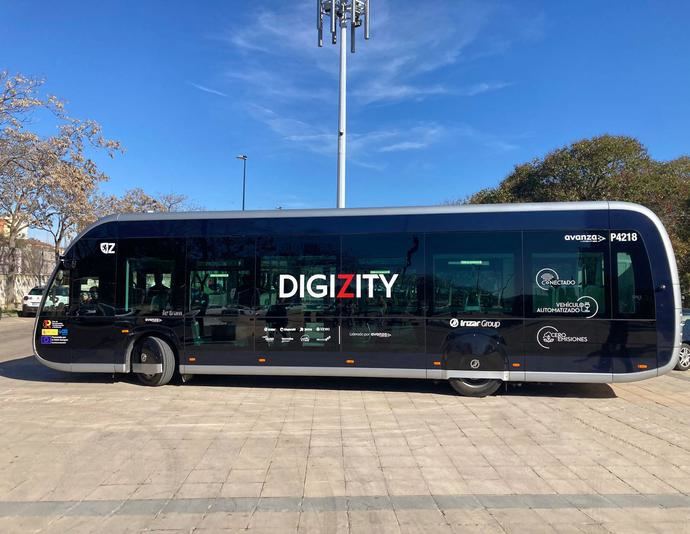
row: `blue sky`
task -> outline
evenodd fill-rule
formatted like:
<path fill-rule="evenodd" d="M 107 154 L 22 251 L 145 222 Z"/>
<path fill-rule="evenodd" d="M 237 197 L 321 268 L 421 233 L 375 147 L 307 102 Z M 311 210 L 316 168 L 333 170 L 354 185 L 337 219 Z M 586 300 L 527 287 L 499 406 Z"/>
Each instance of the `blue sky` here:
<path fill-rule="evenodd" d="M 579 138 L 607 133 L 637 136 L 657 159 L 670 159 L 690 152 L 690 31 L 690 3 L 685 1 L 533 2 L 372 0 L 372 40 L 360 41 L 356 55 L 349 55 L 347 206 L 417 205 L 438 204 L 496 184 L 517 165 Z M 100 121 L 106 134 L 121 141 L 127 152 L 113 160 L 98 158 L 111 180 L 104 188 L 113 194 L 138 185 L 150 192 L 180 192 L 209 209 L 238 209 L 241 205 L 241 162 L 234 158 L 240 152 L 248 155 L 247 208 L 333 207 L 335 199 L 338 60 L 336 46 L 316 47 L 315 1 L 224 1 L 18 2 L 0 0 L 0 68 L 47 78 L 46 89 L 68 101 L 71 114 Z"/>

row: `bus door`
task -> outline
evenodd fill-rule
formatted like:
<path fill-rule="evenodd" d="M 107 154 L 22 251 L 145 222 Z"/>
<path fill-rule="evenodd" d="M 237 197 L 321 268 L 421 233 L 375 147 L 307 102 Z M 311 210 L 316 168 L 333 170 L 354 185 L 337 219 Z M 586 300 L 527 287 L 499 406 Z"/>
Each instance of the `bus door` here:
<path fill-rule="evenodd" d="M 117 244 L 116 240 L 82 239 L 77 242 L 72 251 L 74 262 L 70 275 L 69 308 L 64 327 L 67 333 L 73 365 L 108 365 L 119 363 L 117 355 L 123 352 L 126 339 L 116 325 L 116 272 Z"/>
<path fill-rule="evenodd" d="M 323 235 L 309 236 L 262 236 L 256 240 L 256 316 L 254 332 L 257 365 L 281 367 L 339 367 L 348 365 L 346 359 L 340 352 L 340 337 L 337 299 L 327 288 L 308 290 L 306 281 L 318 274 L 322 283 L 338 273 L 340 249 L 339 236 Z M 300 280 L 305 281 L 300 290 Z"/>
<path fill-rule="evenodd" d="M 186 277 L 189 288 L 187 318 L 185 322 L 185 343 L 183 363 L 189 365 L 208 365 L 223 366 L 253 365 L 257 363 L 254 351 L 255 310 L 259 300 L 255 282 L 254 239 L 235 236 L 212 238 L 193 238 L 188 241 L 188 261 Z"/>
<path fill-rule="evenodd" d="M 609 252 L 609 232 L 605 230 L 529 231 L 524 233 L 525 289 L 527 294 L 525 319 L 525 371 L 530 372 L 557 372 L 610 374 L 613 370 L 610 348 L 615 331 L 612 327 Z"/>
<path fill-rule="evenodd" d="M 118 294 L 118 326 L 139 338 L 143 335 L 157 335 L 179 349 L 183 338 L 185 281 L 184 272 L 185 240 L 180 238 L 149 237 L 121 239 L 118 254 L 118 273 L 120 290 Z"/>
<path fill-rule="evenodd" d="M 612 289 L 613 299 L 613 321 L 609 350 L 612 356 L 613 373 L 637 372 L 658 367 L 657 348 L 658 343 L 655 316 L 655 293 L 651 273 L 649 257 L 640 233 L 629 229 L 611 232 L 611 250 L 613 281 Z"/>

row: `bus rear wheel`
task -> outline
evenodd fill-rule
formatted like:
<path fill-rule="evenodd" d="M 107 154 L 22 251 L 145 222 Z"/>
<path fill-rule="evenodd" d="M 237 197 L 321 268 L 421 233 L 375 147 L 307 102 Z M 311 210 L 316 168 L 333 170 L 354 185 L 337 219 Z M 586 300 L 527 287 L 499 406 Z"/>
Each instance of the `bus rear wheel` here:
<path fill-rule="evenodd" d="M 499 389 L 502 383 L 502 380 L 496 379 L 482 379 L 460 378 L 450 378 L 449 381 L 454 390 L 461 395 L 471 397 L 483 397 L 491 395 Z"/>
<path fill-rule="evenodd" d="M 142 384 L 150 386 L 161 386 L 169 383 L 173 376 L 175 369 L 175 357 L 172 348 L 164 341 L 159 338 L 153 337 L 144 337 L 138 345 L 136 356 L 140 361 L 153 362 L 162 364 L 162 371 L 156 374 L 136 373 L 138 379 Z"/>

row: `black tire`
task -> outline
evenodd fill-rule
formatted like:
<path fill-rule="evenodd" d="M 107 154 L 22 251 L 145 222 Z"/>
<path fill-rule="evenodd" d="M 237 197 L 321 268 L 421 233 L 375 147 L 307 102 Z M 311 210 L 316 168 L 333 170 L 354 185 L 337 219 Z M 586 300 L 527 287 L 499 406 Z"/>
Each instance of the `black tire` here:
<path fill-rule="evenodd" d="M 677 370 L 683 371 L 687 371 L 690 367 L 690 344 L 686 343 L 682 343 L 680 351 L 680 357 L 677 364 L 675 368 Z"/>
<path fill-rule="evenodd" d="M 459 378 L 450 378 L 449 381 L 454 390 L 461 395 L 471 397 L 483 397 L 491 395 L 499 389 L 503 382 L 502 380 L 496 379 L 481 379 Z"/>
<path fill-rule="evenodd" d="M 142 384 L 150 386 L 161 386 L 169 383 L 175 373 L 176 362 L 174 353 L 171 347 L 164 341 L 156 337 L 144 337 L 137 345 L 134 356 L 138 359 L 143 352 L 147 355 L 147 361 L 150 357 L 156 362 L 162 363 L 162 372 L 157 374 L 150 375 L 142 373 L 136 373 L 137 378 Z"/>

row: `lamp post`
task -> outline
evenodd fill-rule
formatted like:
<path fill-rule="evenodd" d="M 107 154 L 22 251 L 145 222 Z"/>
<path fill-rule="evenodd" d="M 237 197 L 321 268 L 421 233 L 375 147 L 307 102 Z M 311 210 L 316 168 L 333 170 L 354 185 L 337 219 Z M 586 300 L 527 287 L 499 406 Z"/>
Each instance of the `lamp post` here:
<path fill-rule="evenodd" d="M 243 161 L 243 176 L 242 199 L 242 211 L 246 210 L 245 209 L 245 202 L 246 180 L 246 168 L 248 156 L 245 154 L 236 155 L 236 159 L 239 159 Z"/>

